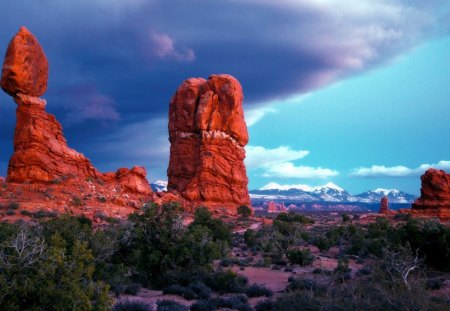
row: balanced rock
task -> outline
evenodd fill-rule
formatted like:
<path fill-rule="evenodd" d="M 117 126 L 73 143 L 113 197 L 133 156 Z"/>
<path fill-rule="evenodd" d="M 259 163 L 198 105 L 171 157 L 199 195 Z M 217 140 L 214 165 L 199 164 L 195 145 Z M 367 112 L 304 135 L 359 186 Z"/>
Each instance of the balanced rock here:
<path fill-rule="evenodd" d="M 442 170 L 428 169 L 421 177 L 421 196 L 412 204 L 412 213 L 419 214 L 438 217 L 443 220 L 450 220 L 450 174 L 448 174 Z"/>
<path fill-rule="evenodd" d="M 389 211 L 389 206 L 388 197 L 385 196 L 381 198 L 380 203 L 380 208 L 379 213 L 384 214 L 388 213 Z"/>
<path fill-rule="evenodd" d="M 251 205 L 247 186 L 248 180 L 244 163 L 245 155 L 245 146 L 248 142 L 248 134 L 242 106 L 243 96 L 241 84 L 231 75 L 211 75 L 209 79 L 193 78 L 184 81 L 176 92 L 171 101 L 169 112 L 169 139 L 171 143 L 168 173 L 168 190 L 175 190 L 190 202 L 196 202 L 212 208 L 225 207 L 234 214 L 238 205 Z"/>
<path fill-rule="evenodd" d="M 32 96 L 40 96 L 44 94 L 47 88 L 48 72 L 48 61 L 40 44 L 30 31 L 26 27 L 21 27 L 19 31 L 11 41 L 7 49 L 3 66 L 1 80 L 0 84 L 3 90 L 10 95 L 14 96 L 19 93 Z"/>
<path fill-rule="evenodd" d="M 14 152 L 9 162 L 7 177 L 7 182 L 18 183 L 45 183 L 54 182 L 59 183 L 67 178 L 90 179 L 97 179 L 111 184 L 126 192 L 133 192 L 147 195 L 152 193 L 151 189 L 146 178 L 146 170 L 141 167 L 135 167 L 131 170 L 125 169 L 120 169 L 115 173 L 100 173 L 84 155 L 68 147 L 61 125 L 54 116 L 45 111 L 46 101 L 38 97 L 44 93 L 47 87 L 48 71 L 48 65 L 46 57 L 38 40 L 23 26 L 12 40 L 7 50 L 1 78 L 1 86 L 8 94 L 12 95 L 17 105 L 16 115 L 17 119 L 14 137 Z"/>

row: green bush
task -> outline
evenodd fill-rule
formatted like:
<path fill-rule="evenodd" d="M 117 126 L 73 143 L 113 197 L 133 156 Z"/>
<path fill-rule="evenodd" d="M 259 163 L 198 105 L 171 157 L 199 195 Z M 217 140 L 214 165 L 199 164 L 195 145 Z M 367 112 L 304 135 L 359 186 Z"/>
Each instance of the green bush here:
<path fill-rule="evenodd" d="M 303 249 L 299 249 L 295 248 L 294 249 L 290 249 L 287 254 L 287 257 L 290 263 L 295 264 L 297 264 L 301 266 L 306 266 L 312 264 L 314 260 L 314 256 L 310 254 L 310 250 L 307 248 Z"/>
<path fill-rule="evenodd" d="M 252 285 L 246 288 L 245 290 L 245 294 L 249 297 L 261 297 L 263 296 L 267 297 L 271 297 L 273 294 L 271 290 L 263 286 L 256 284 L 252 284 Z"/>
<path fill-rule="evenodd" d="M 247 206 L 243 205 L 238 207 L 237 212 L 238 215 L 244 218 L 247 218 L 252 215 L 252 209 Z"/>
<path fill-rule="evenodd" d="M 12 202 L 8 204 L 8 209 L 13 210 L 15 210 L 19 209 L 20 206 L 19 203 L 15 202 Z"/>
<path fill-rule="evenodd" d="M 229 293 L 235 293 L 244 292 L 246 285 L 248 281 L 246 277 L 241 276 L 230 270 L 224 271 L 219 271 L 212 273 L 206 278 L 205 282 L 208 287 L 215 291 Z"/>
<path fill-rule="evenodd" d="M 187 300 L 192 300 L 197 298 L 197 296 L 195 292 L 189 288 L 178 285 L 172 285 L 163 289 L 163 294 L 166 295 L 176 295 L 182 297 Z"/>
<path fill-rule="evenodd" d="M 314 222 L 314 220 L 309 217 L 299 214 L 292 212 L 288 212 L 290 213 L 282 213 L 278 214 L 275 220 L 287 222 L 296 222 L 304 224 L 313 224 Z"/>
<path fill-rule="evenodd" d="M 117 303 L 113 306 L 112 311 L 152 311 L 151 307 L 147 304 L 143 302 L 137 301 L 123 301 Z"/>

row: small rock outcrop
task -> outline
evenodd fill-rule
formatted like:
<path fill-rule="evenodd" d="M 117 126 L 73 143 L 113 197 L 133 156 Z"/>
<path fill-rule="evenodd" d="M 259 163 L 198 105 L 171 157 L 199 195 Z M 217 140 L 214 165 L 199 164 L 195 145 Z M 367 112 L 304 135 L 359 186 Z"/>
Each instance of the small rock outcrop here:
<path fill-rule="evenodd" d="M 46 101 L 38 97 L 44 94 L 47 88 L 48 70 L 48 62 L 42 48 L 36 38 L 25 27 L 21 27 L 19 31 L 11 41 L 6 53 L 1 80 L 1 86 L 4 91 L 13 97 L 18 106 L 16 112 L 17 119 L 14 137 L 14 152 L 9 162 L 7 177 L 7 182 L 18 183 L 48 183 L 63 180 L 69 177 L 81 179 L 100 179 L 104 181 L 117 183 L 122 190 L 147 194 L 152 192 L 145 177 L 146 173 L 144 168 L 135 167 L 131 170 L 125 169 L 120 169 L 115 173 L 109 173 L 103 174 L 97 171 L 89 160 L 82 154 L 68 147 L 61 125 L 54 116 L 45 111 Z"/>
<path fill-rule="evenodd" d="M 380 202 L 380 206 L 379 213 L 381 214 L 385 214 L 389 213 L 389 206 L 388 197 L 385 196 L 381 198 Z"/>
<path fill-rule="evenodd" d="M 450 174 L 448 174 L 442 170 L 428 169 L 421 177 L 421 196 L 412 204 L 412 212 L 415 214 L 419 214 L 438 217 L 442 220 L 450 220 Z"/>
<path fill-rule="evenodd" d="M 244 163 L 245 155 L 245 146 L 248 142 L 248 134 L 242 106 L 243 96 L 241 84 L 231 75 L 211 75 L 208 80 L 197 78 L 188 79 L 182 83 L 171 100 L 169 112 L 169 139 L 171 143 L 168 173 L 168 190 L 175 190 L 189 201 L 205 205 L 211 208 L 226 207 L 228 211 L 234 213 L 239 205 L 250 205 L 250 199 L 247 186 L 248 180 Z"/>

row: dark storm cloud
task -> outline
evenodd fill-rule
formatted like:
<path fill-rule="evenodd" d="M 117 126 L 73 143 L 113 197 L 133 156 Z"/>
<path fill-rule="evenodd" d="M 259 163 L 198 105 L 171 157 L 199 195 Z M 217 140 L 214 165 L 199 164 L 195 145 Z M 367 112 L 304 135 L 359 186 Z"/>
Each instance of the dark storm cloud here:
<path fill-rule="evenodd" d="M 380 1 L 320 0 L 309 1 L 223 0 L 161 1 L 153 0 L 83 0 L 77 1 L 57 0 L 28 1 L 24 0 L 1 0 L 2 24 L 0 31 L 0 53 L 4 53 L 9 41 L 21 25 L 25 25 L 36 35 L 43 46 L 50 63 L 49 91 L 44 97 L 48 99 L 48 110 L 56 115 L 63 124 L 70 143 L 85 152 L 91 147 L 93 134 L 98 135 L 98 152 L 92 153 L 95 162 L 110 163 L 117 158 L 129 159 L 129 166 L 136 162 L 133 154 L 115 150 L 113 155 L 106 152 L 111 144 L 117 144 L 130 128 L 151 132 L 153 136 L 158 136 L 148 120 L 166 118 L 170 98 L 179 84 L 190 76 L 206 77 L 213 73 L 228 73 L 237 77 L 243 85 L 247 108 L 256 107 L 265 102 L 307 92 L 350 75 L 368 70 L 389 60 L 394 56 L 419 43 L 422 39 L 448 30 L 448 9 L 443 4 L 447 1 Z M 8 96 L 1 94 L 0 103 L 10 105 L 4 112 L 5 118 L 14 119 L 14 105 Z M 5 162 L 9 156 L 3 152 L 11 142 L 2 134 L 0 160 Z M 11 122 L 1 122 L 0 129 L 2 133 L 11 133 Z M 158 135 L 167 135 L 164 127 Z M 165 169 L 167 163 L 157 163 Z M 114 142 L 105 137 L 119 140 Z"/>

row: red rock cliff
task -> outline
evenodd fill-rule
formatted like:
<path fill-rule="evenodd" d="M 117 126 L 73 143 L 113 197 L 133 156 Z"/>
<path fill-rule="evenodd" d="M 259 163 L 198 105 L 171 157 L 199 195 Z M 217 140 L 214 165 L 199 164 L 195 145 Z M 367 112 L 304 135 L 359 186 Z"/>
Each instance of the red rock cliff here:
<path fill-rule="evenodd" d="M 169 112 L 169 139 L 171 143 L 168 173 L 168 189 L 177 191 L 188 200 L 213 208 L 226 207 L 234 214 L 238 205 L 251 205 L 247 187 L 248 180 L 244 163 L 245 155 L 244 147 L 248 142 L 248 134 L 242 106 L 243 96 L 241 84 L 231 75 L 213 75 L 207 80 L 196 78 L 188 79 L 182 83 L 171 100 Z"/>
<path fill-rule="evenodd" d="M 120 169 L 115 173 L 109 173 L 103 174 L 97 171 L 88 159 L 82 154 L 68 147 L 61 125 L 54 116 L 45 111 L 46 101 L 38 97 L 46 91 L 48 75 L 48 63 L 42 48 L 34 36 L 25 27 L 21 27 L 19 31 L 11 41 L 6 54 L 1 77 L 1 86 L 4 91 L 14 97 L 14 100 L 18 106 L 16 112 L 17 118 L 14 139 L 14 153 L 10 159 L 7 176 L 7 182 L 20 183 L 45 183 L 59 180 L 69 177 L 86 179 L 87 178 L 97 178 L 112 183 L 117 183 L 124 191 L 151 194 L 151 189 L 145 177 L 146 173 L 144 168 L 135 167 L 131 170 L 125 169 Z"/>
<path fill-rule="evenodd" d="M 421 177 L 422 184 L 421 189 L 421 196 L 413 203 L 412 208 L 413 213 L 439 217 L 441 220 L 450 220 L 450 174 L 445 173 L 443 170 L 429 169 Z"/>

